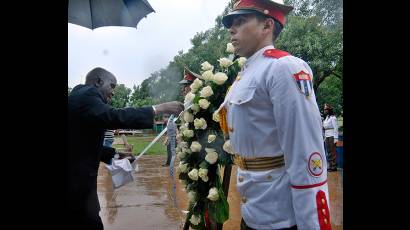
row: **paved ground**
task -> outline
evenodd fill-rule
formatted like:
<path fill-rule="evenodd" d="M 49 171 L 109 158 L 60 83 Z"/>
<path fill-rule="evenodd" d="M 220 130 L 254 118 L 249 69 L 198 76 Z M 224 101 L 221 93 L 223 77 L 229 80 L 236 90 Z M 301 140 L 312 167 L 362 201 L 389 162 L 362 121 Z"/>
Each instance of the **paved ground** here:
<path fill-rule="evenodd" d="M 172 180 L 169 177 L 169 168 L 162 167 L 161 165 L 165 160 L 165 156 L 144 156 L 139 161 L 139 171 L 134 174 L 135 181 L 124 186 L 114 191 L 112 188 L 112 183 L 108 172 L 105 168 L 103 162 L 100 166 L 98 181 L 98 192 L 101 208 L 100 215 L 102 219 L 106 230 L 171 230 L 182 229 L 185 218 L 183 210 L 187 208 L 187 203 L 186 194 L 177 180 L 175 192 L 174 192 Z M 331 205 L 331 215 L 332 229 L 335 230 L 343 229 L 343 189 L 341 177 L 341 172 L 332 172 L 328 174 L 328 180 Z M 230 219 L 224 225 L 224 230 L 235 230 L 239 229 L 240 218 L 240 197 L 236 190 L 236 166 L 234 166 L 232 171 L 230 189 L 228 197 L 228 201 L 230 205 Z"/>

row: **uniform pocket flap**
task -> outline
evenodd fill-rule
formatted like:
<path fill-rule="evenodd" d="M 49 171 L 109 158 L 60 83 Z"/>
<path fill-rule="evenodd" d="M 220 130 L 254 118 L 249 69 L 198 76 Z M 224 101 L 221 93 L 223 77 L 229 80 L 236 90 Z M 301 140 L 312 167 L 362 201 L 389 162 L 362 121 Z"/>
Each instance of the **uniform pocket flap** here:
<path fill-rule="evenodd" d="M 234 96 L 233 94 L 230 100 L 230 103 L 238 105 L 243 104 L 251 100 L 254 96 L 255 91 L 256 87 L 248 87 L 237 90 L 240 92 L 235 92 Z"/>

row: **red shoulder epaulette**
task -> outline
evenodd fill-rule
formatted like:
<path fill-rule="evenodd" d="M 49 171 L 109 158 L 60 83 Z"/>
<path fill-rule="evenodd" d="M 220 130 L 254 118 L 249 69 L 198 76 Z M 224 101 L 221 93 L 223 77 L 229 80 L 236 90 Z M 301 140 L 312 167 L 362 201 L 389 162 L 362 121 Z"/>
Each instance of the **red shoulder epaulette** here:
<path fill-rule="evenodd" d="M 290 55 L 290 54 L 284 51 L 277 49 L 267 49 L 269 50 L 265 50 L 263 54 L 264 56 L 269 57 L 275 58 L 279 58 Z"/>

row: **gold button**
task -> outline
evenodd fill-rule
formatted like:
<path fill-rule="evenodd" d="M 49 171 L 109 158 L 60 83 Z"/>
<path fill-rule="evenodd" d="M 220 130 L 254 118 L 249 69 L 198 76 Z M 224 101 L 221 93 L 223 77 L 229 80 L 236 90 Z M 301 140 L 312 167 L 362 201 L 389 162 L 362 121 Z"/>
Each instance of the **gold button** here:
<path fill-rule="evenodd" d="M 242 202 L 245 203 L 246 203 L 247 200 L 246 197 L 242 197 Z"/>
<path fill-rule="evenodd" d="M 322 209 L 322 212 L 325 216 L 326 214 L 326 210 L 324 209 Z"/>
<path fill-rule="evenodd" d="M 267 178 L 268 180 L 272 180 L 272 176 L 270 175 L 268 175 Z"/>
<path fill-rule="evenodd" d="M 325 199 L 322 198 L 322 204 L 325 204 Z"/>
<path fill-rule="evenodd" d="M 239 182 L 243 182 L 244 178 L 241 176 L 238 178 Z"/>
<path fill-rule="evenodd" d="M 326 223 L 327 225 L 327 221 L 328 222 L 326 218 L 324 220 L 325 225 Z"/>

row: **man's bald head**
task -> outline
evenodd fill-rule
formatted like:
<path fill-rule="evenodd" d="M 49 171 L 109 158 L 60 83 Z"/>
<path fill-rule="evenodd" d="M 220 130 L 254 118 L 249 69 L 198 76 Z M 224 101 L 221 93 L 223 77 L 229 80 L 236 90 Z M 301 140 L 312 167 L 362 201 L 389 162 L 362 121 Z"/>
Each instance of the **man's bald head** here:
<path fill-rule="evenodd" d="M 114 89 L 117 85 L 117 81 L 114 75 L 108 71 L 100 67 L 97 67 L 90 71 L 87 75 L 85 84 L 87 85 L 91 85 L 95 87 L 99 90 L 103 97 L 105 101 L 106 102 L 110 102 L 112 98 L 114 95 Z"/>
<path fill-rule="evenodd" d="M 99 81 L 99 79 L 104 80 L 104 81 L 109 80 L 113 78 L 116 80 L 114 75 L 110 72 L 100 67 L 96 67 L 87 74 L 85 84 L 88 85 L 93 85 Z"/>

